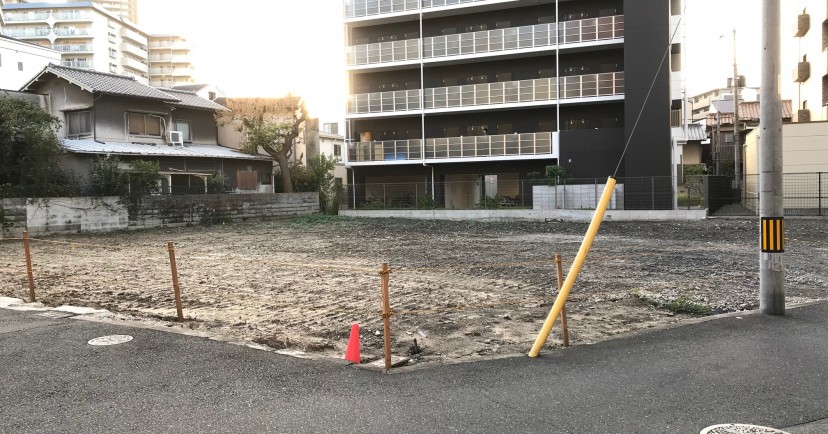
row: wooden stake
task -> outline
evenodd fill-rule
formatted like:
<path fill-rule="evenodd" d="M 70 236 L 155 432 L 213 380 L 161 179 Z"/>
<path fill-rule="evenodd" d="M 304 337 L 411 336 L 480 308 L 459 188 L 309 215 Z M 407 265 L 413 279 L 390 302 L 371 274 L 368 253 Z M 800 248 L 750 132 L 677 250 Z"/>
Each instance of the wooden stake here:
<path fill-rule="evenodd" d="M 174 246 L 173 242 L 168 242 L 168 247 L 170 262 L 172 277 L 175 301 L 177 313 L 177 322 L 184 322 L 183 313 L 180 295 L 180 288 L 177 270 L 175 257 Z"/>
<path fill-rule="evenodd" d="M 390 319 L 391 311 L 389 300 L 389 271 L 387 262 L 383 262 L 380 273 L 381 281 L 381 293 L 382 315 L 384 327 L 384 338 L 385 368 L 387 372 L 392 368 L 391 357 Z"/>
<path fill-rule="evenodd" d="M 30 302 L 36 302 L 35 287 L 33 277 L 33 271 L 31 259 L 29 239 L 28 231 L 23 231 L 23 241 L 24 249 L 27 271 L 29 290 Z"/>
<path fill-rule="evenodd" d="M 561 311 L 561 319 L 562 325 L 563 343 L 564 347 L 569 347 L 569 339 L 565 303 Z M 555 257 L 557 276 L 557 282 L 558 290 L 560 291 L 563 285 L 563 276 L 561 255 L 556 253 Z"/>

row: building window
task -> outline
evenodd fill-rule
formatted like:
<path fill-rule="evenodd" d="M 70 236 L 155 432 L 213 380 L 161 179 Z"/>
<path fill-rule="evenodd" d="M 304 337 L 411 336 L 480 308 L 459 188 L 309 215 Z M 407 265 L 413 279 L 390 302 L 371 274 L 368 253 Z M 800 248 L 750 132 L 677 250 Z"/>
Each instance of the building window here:
<path fill-rule="evenodd" d="M 271 185 L 272 183 L 272 173 L 261 173 L 260 176 L 260 184 L 265 185 Z"/>
<path fill-rule="evenodd" d="M 339 157 L 341 156 L 341 145 L 339 144 L 334 144 L 334 151 L 333 149 L 334 156 Z"/>
<path fill-rule="evenodd" d="M 328 133 L 331 134 L 338 134 L 338 123 L 324 123 L 323 126 L 323 131 Z"/>
<path fill-rule="evenodd" d="M 213 91 L 209 92 L 208 93 L 208 99 L 212 101 L 216 99 L 216 92 L 211 92 Z"/>
<path fill-rule="evenodd" d="M 67 137 L 78 137 L 91 135 L 92 130 L 91 111 L 85 110 L 86 111 L 66 112 L 65 117 L 67 129 Z"/>
<path fill-rule="evenodd" d="M 182 133 L 182 137 L 184 142 L 192 142 L 191 129 L 191 122 L 184 120 L 173 120 L 173 131 L 179 131 Z"/>
<path fill-rule="evenodd" d="M 114 59 L 117 58 L 117 50 L 113 48 L 109 48 L 109 56 Z"/>
<path fill-rule="evenodd" d="M 23 62 L 18 62 L 18 69 L 19 71 L 23 71 Z"/>
<path fill-rule="evenodd" d="M 128 126 L 129 134 L 137 136 L 161 137 L 161 118 L 155 115 L 132 113 L 128 113 Z"/>

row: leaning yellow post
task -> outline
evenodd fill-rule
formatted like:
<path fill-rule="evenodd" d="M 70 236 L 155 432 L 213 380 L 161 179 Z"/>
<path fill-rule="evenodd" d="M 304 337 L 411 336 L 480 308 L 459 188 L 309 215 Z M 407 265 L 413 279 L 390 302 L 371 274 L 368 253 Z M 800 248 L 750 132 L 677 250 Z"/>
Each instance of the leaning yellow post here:
<path fill-rule="evenodd" d="M 597 206 L 591 222 L 578 253 L 570 269 L 566 279 L 550 312 L 529 354 L 530 357 L 537 357 L 541 349 L 545 343 L 555 321 L 560 314 L 588 253 L 599 228 L 616 183 L 615 178 L 609 177 L 605 189 Z"/>

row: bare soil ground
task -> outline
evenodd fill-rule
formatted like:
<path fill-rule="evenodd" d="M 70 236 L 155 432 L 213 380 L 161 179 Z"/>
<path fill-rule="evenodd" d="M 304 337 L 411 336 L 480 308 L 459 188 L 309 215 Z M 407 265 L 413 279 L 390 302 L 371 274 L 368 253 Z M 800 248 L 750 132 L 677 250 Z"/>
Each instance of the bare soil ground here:
<path fill-rule="evenodd" d="M 175 317 L 167 241 L 175 241 L 186 323 L 176 326 L 283 348 L 342 358 L 352 322 L 361 325 L 363 362 L 382 357 L 379 268 L 382 261 L 389 262 L 393 354 L 408 356 L 417 339 L 415 362 L 449 362 L 473 360 L 528 352 L 546 317 L 556 290 L 554 253 L 561 253 L 566 272 L 579 247 L 588 224 L 565 222 L 461 222 L 390 219 L 354 219 L 315 216 L 284 220 L 47 238 L 31 242 L 38 300 L 53 306 L 65 304 L 105 308 L 130 321 L 169 320 Z M 713 219 L 697 222 L 604 222 L 567 305 L 571 344 L 576 345 L 593 343 L 623 333 L 661 327 L 710 314 L 758 308 L 758 219 L 743 219 Z M 828 220 L 787 220 L 786 294 L 789 305 L 828 298 Z M 27 279 L 20 240 L 0 242 L 0 295 L 27 299 Z M 556 324 L 551 344 L 560 345 L 560 330 Z"/>

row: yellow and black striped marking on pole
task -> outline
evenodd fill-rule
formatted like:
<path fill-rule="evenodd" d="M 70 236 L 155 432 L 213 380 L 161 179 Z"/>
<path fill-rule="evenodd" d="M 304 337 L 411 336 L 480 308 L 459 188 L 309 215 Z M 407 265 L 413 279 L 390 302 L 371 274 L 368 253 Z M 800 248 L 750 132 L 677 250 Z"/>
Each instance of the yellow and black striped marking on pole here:
<path fill-rule="evenodd" d="M 780 217 L 761 217 L 761 251 L 769 253 L 779 253 L 784 252 L 784 218 Z"/>

